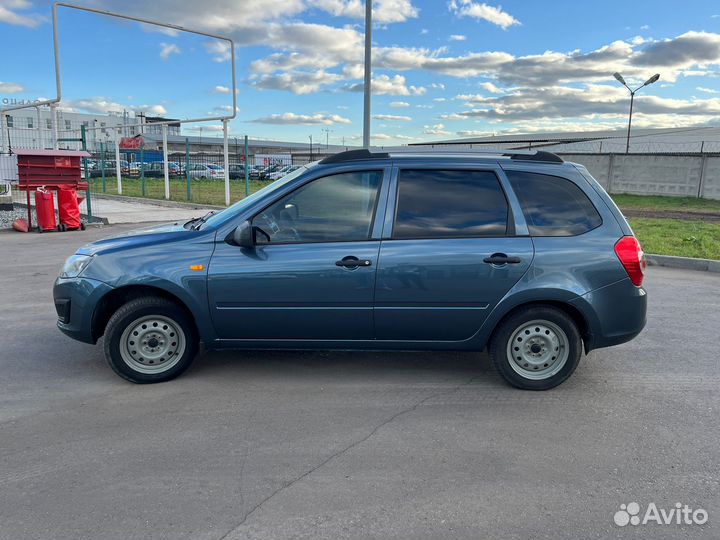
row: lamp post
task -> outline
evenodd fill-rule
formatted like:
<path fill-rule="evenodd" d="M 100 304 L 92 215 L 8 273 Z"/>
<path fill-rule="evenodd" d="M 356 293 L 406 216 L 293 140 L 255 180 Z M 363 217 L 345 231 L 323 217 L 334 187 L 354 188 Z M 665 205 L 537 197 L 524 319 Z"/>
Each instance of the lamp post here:
<path fill-rule="evenodd" d="M 626 147 L 626 154 L 629 153 L 629 148 L 633 107 L 635 93 L 644 87 L 653 84 L 660 78 L 660 74 L 655 74 L 640 86 L 633 90 L 628 85 L 620 73 L 616 72 L 613 75 L 615 79 L 628 89 L 631 96 L 629 116 Z"/>
<path fill-rule="evenodd" d="M 363 121 L 363 148 L 369 149 L 370 145 L 370 128 L 371 106 L 371 60 L 372 38 L 372 0 L 366 0 L 365 21 L 365 29 L 364 74 L 364 98 Z"/>

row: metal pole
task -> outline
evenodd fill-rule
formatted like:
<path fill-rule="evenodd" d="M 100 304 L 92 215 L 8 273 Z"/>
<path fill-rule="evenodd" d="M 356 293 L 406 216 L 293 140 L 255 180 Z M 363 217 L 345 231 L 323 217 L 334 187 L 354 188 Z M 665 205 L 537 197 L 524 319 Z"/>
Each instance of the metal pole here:
<path fill-rule="evenodd" d="M 225 186 L 225 205 L 228 206 L 230 205 L 230 190 L 229 167 L 228 142 L 228 121 L 226 118 L 223 122 L 223 144 L 224 164 Z"/>
<path fill-rule="evenodd" d="M 187 192 L 187 200 L 192 202 L 191 176 L 190 178 L 190 151 L 189 140 L 186 136 L 185 167 L 186 178 Z"/>
<path fill-rule="evenodd" d="M 309 136 L 310 144 L 310 156 L 309 161 L 312 162 L 313 154 L 313 146 L 312 135 Z"/>
<path fill-rule="evenodd" d="M 121 164 L 120 159 L 121 157 L 119 144 L 120 134 L 116 132 L 115 143 L 116 170 L 117 184 L 117 192 L 120 196 L 122 193 L 122 181 Z"/>
<path fill-rule="evenodd" d="M 630 127 L 632 124 L 632 118 L 633 102 L 635 99 L 635 92 L 630 92 L 630 115 L 628 119 L 627 145 L 625 147 L 625 153 L 628 154 L 630 153 Z"/>
<path fill-rule="evenodd" d="M 369 148 L 370 144 L 370 126 L 371 104 L 371 58 L 372 36 L 372 0 L 366 0 L 365 25 L 365 47 L 364 70 L 364 96 L 363 129 L 363 148 Z"/>
<path fill-rule="evenodd" d="M 105 146 L 101 141 L 100 145 L 101 149 L 101 168 L 102 184 L 102 188 L 104 194 L 107 190 L 106 178 L 105 163 Z"/>
<path fill-rule="evenodd" d="M 169 176 L 168 153 L 168 145 L 167 141 L 168 131 L 167 124 L 162 124 L 163 149 L 164 171 L 165 195 L 165 199 L 168 200 L 170 199 L 170 187 Z"/>
<path fill-rule="evenodd" d="M 248 196 L 250 192 L 249 167 L 249 146 L 248 137 L 249 136 L 245 135 L 244 140 L 245 167 L 245 195 Z"/>
<path fill-rule="evenodd" d="M 83 157 L 83 164 L 85 179 L 88 185 L 86 192 L 86 198 L 88 221 L 92 221 L 92 213 L 91 190 L 91 179 L 89 176 L 89 174 L 87 162 L 87 158 Z M 85 151 L 87 150 L 86 136 L 86 129 L 84 125 L 81 125 L 81 138 L 82 150 Z"/>
<path fill-rule="evenodd" d="M 144 161 L 144 141 L 140 146 L 140 174 L 141 184 L 142 196 L 145 197 L 146 195 L 145 168 Z"/>
<path fill-rule="evenodd" d="M 59 148 L 58 143 L 58 126 L 57 109 L 57 105 L 53 103 L 50 105 L 51 113 L 52 135 L 52 143 L 53 149 L 57 150 Z M 85 126 L 82 126 L 83 139 L 84 137 L 84 130 Z"/>
<path fill-rule="evenodd" d="M 0 111 L 0 153 L 3 153 L 5 150 L 5 118 L 6 114 L 2 111 Z M 9 139 L 9 132 L 8 136 Z M 9 131 L 9 127 L 8 130 Z"/>
<path fill-rule="evenodd" d="M 41 114 L 40 107 L 36 107 L 37 123 L 38 145 L 38 149 L 42 150 L 44 147 L 42 135 L 41 122 Z"/>

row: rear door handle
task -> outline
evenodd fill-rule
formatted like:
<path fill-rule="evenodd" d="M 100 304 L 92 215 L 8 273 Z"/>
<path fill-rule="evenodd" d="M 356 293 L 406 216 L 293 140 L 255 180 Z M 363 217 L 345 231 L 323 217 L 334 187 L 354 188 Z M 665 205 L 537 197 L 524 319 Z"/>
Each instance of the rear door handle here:
<path fill-rule="evenodd" d="M 354 256 L 347 256 L 342 259 L 335 262 L 336 266 L 348 268 L 367 267 L 371 266 L 372 262 L 369 260 L 361 260 Z"/>
<path fill-rule="evenodd" d="M 497 265 L 508 264 L 517 264 L 522 262 L 522 258 L 510 256 L 502 253 L 495 253 L 490 256 L 483 259 L 484 263 Z"/>

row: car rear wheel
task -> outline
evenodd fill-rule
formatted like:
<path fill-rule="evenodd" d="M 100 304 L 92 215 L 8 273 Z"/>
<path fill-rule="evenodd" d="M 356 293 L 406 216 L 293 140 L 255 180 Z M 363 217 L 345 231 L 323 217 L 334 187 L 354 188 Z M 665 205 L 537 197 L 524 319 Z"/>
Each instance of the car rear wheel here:
<path fill-rule="evenodd" d="M 582 344 L 580 334 L 574 321 L 562 310 L 549 306 L 531 306 L 518 311 L 503 321 L 495 330 L 490 346 L 490 354 L 497 369 L 507 382 L 518 388 L 534 390 L 547 390 L 560 384 L 570 376 L 578 365 L 582 351 Z"/>
<path fill-rule="evenodd" d="M 126 303 L 113 314 L 108 323 L 105 334 L 104 350 L 106 358 L 112 369 L 120 376 L 134 383 L 150 383 L 170 380 L 180 375 L 189 367 L 197 353 L 198 340 L 194 326 L 186 312 L 176 304 L 160 297 L 144 297 Z"/>

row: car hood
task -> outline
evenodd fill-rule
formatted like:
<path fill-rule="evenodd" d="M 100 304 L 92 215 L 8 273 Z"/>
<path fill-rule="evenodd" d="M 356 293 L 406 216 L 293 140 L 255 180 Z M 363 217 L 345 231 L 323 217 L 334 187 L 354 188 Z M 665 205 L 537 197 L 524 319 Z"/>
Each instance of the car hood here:
<path fill-rule="evenodd" d="M 77 252 L 78 254 L 93 255 L 127 249 L 181 240 L 193 234 L 197 234 L 197 231 L 186 229 L 182 226 L 182 223 L 175 223 L 153 226 L 138 229 L 126 232 L 122 234 L 99 240 L 82 246 Z"/>

